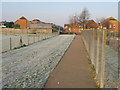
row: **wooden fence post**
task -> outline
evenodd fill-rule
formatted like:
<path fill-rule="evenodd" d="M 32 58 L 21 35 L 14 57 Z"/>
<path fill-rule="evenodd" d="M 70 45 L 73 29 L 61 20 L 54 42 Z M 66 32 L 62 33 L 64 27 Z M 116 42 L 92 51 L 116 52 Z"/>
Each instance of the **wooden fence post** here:
<path fill-rule="evenodd" d="M 12 41 L 10 36 L 10 50 L 12 50 Z"/>

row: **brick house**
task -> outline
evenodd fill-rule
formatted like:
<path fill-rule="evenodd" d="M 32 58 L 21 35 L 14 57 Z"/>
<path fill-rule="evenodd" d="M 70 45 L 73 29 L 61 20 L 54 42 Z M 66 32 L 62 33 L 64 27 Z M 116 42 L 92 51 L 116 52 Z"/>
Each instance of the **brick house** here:
<path fill-rule="evenodd" d="M 102 26 L 107 28 L 107 29 L 112 31 L 116 31 L 120 30 L 120 22 L 114 18 L 113 17 L 109 17 L 111 18 L 107 18 L 103 23 Z"/>
<path fill-rule="evenodd" d="M 15 24 L 19 24 L 21 26 L 19 27 L 23 29 L 24 28 L 28 28 L 28 27 L 31 22 L 28 20 L 23 16 L 20 18 L 16 21 L 15 20 Z"/>
<path fill-rule="evenodd" d="M 83 27 L 79 24 L 81 23 L 75 23 L 73 24 L 64 24 L 64 30 L 68 30 L 69 32 L 80 33 L 81 31 L 79 30 Z"/>
<path fill-rule="evenodd" d="M 86 29 L 91 29 L 92 28 L 97 29 L 98 28 L 98 24 L 93 20 L 88 20 L 86 23 Z"/>
<path fill-rule="evenodd" d="M 71 30 L 71 25 L 69 24 L 64 24 L 64 30 L 72 31 Z"/>
<path fill-rule="evenodd" d="M 68 31 L 76 33 L 80 33 L 81 31 L 82 29 L 83 31 L 83 24 L 81 22 L 77 22 L 73 24 L 64 24 L 64 30 L 68 30 Z M 84 30 L 93 28 L 95 29 L 99 28 L 98 27 L 97 23 L 93 20 L 86 20 L 85 23 Z"/>

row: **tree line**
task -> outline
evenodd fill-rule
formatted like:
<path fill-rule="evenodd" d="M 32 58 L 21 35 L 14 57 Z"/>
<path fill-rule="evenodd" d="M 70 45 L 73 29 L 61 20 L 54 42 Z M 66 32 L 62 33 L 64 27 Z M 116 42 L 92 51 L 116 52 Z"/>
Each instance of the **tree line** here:
<path fill-rule="evenodd" d="M 18 24 L 14 24 L 14 22 L 6 22 L 5 20 L 4 25 L 8 28 L 20 28 L 20 25 Z"/>

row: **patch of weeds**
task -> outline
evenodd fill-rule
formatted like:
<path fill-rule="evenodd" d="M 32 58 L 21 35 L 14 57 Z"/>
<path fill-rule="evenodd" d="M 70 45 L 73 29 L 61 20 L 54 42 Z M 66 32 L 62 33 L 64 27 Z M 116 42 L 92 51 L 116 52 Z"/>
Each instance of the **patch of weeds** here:
<path fill-rule="evenodd" d="M 96 86 L 98 88 L 100 88 L 100 85 L 97 79 L 96 71 L 94 65 L 90 64 L 90 71 L 91 71 L 93 75 L 93 79 L 95 80 Z"/>
<path fill-rule="evenodd" d="M 26 47 L 28 45 L 23 44 L 23 45 L 19 47 L 15 47 L 14 49 L 20 49 L 22 47 Z"/>
<path fill-rule="evenodd" d="M 93 72 L 95 72 L 95 68 L 93 64 L 90 64 L 90 70 Z"/>
<path fill-rule="evenodd" d="M 97 88 L 100 88 L 100 85 L 96 79 Z"/>
<path fill-rule="evenodd" d="M 28 45 L 24 44 L 20 47 L 26 47 Z"/>
<path fill-rule="evenodd" d="M 91 60 L 89 56 L 87 56 L 87 57 L 89 64 L 91 64 Z"/>
<path fill-rule="evenodd" d="M 16 47 L 13 49 L 19 49 L 21 47 Z"/>
<path fill-rule="evenodd" d="M 46 40 L 46 38 L 45 38 L 41 40 Z"/>
<path fill-rule="evenodd" d="M 101 85 L 97 84 L 97 88 L 100 88 L 100 86 Z"/>
<path fill-rule="evenodd" d="M 95 81 L 96 83 L 96 87 L 99 88 L 100 88 L 100 86 L 97 79 L 95 67 L 91 62 L 91 60 L 89 56 L 87 56 L 88 61 L 90 66 L 90 72 L 92 73 L 92 77 Z"/>

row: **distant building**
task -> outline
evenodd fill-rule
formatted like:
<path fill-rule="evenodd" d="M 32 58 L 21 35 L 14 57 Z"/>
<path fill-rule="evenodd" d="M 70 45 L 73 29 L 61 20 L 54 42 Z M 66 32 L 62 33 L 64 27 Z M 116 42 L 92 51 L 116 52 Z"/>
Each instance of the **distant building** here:
<path fill-rule="evenodd" d="M 93 20 L 88 20 L 86 23 L 86 29 L 92 29 L 90 28 L 97 29 L 98 28 L 98 24 Z"/>
<path fill-rule="evenodd" d="M 29 25 L 29 29 L 34 30 L 35 30 L 36 33 L 52 33 L 52 25 L 51 24 L 43 23 L 34 23 L 33 25 L 33 23 Z"/>
<path fill-rule="evenodd" d="M 53 28 L 53 25 L 55 24 L 50 23 L 46 23 L 39 20 L 40 19 L 35 19 L 31 21 L 28 20 L 23 16 L 15 22 L 15 24 L 19 24 L 21 29 L 23 28 L 27 28 L 31 30 L 31 32 L 36 33 L 51 33 Z"/>
<path fill-rule="evenodd" d="M 23 16 L 15 22 L 15 24 L 19 24 L 20 26 L 20 28 L 28 28 L 28 27 L 31 22 L 28 20 Z"/>
<path fill-rule="evenodd" d="M 120 22 L 114 18 L 112 17 L 108 18 L 107 18 L 102 25 L 102 26 L 107 28 L 107 29 L 112 31 L 116 31 L 120 30 Z"/>
<path fill-rule="evenodd" d="M 30 30 L 31 28 L 38 29 L 42 29 L 40 28 L 44 29 L 47 29 L 52 28 L 51 24 L 38 23 L 34 23 L 36 24 L 30 24 L 29 26 Z"/>
<path fill-rule="evenodd" d="M 68 30 L 70 32 L 76 33 L 80 33 L 82 31 L 80 31 L 82 27 L 80 24 L 81 23 L 76 23 L 72 24 L 64 24 L 64 30 Z"/>
<path fill-rule="evenodd" d="M 91 29 L 92 28 L 97 29 L 98 25 L 97 24 L 94 20 L 86 20 L 84 24 L 84 29 L 83 27 L 83 23 L 82 22 L 78 22 L 71 24 L 64 24 L 64 30 L 68 30 L 69 32 L 80 33 L 81 31 L 81 30 L 85 29 L 83 30 Z"/>
<path fill-rule="evenodd" d="M 4 26 L 5 23 L 4 22 L 0 22 L 0 28 L 6 28 L 5 24 Z"/>
<path fill-rule="evenodd" d="M 64 30 L 67 30 L 71 32 L 71 24 L 64 24 Z"/>

